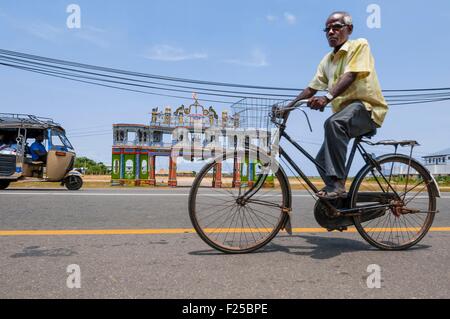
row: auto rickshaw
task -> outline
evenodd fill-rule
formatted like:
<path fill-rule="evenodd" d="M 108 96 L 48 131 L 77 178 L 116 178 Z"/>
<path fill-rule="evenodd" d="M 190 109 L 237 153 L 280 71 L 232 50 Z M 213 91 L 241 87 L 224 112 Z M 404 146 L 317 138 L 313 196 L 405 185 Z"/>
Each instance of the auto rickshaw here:
<path fill-rule="evenodd" d="M 73 147 L 65 135 L 65 130 L 60 124 L 56 123 L 51 119 L 24 114 L 0 113 L 0 189 L 5 189 L 13 182 L 21 180 L 43 182 L 59 182 L 70 190 L 77 190 L 82 187 L 83 182 L 81 173 L 73 169 L 75 158 L 75 152 Z M 29 144 L 35 140 L 39 135 L 44 137 L 43 145 L 46 146 L 47 153 L 45 159 L 33 160 Z"/>

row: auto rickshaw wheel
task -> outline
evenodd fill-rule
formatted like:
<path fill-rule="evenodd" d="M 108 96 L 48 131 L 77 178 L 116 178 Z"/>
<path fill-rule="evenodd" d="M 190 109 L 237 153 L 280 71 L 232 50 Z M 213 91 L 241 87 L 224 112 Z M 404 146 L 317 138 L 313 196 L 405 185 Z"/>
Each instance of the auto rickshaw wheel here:
<path fill-rule="evenodd" d="M 65 185 L 68 190 L 78 190 L 82 187 L 83 183 L 83 181 L 81 177 L 76 175 L 72 175 L 65 178 Z"/>
<path fill-rule="evenodd" d="M 6 189 L 10 184 L 10 181 L 8 180 L 0 180 L 0 190 Z"/>

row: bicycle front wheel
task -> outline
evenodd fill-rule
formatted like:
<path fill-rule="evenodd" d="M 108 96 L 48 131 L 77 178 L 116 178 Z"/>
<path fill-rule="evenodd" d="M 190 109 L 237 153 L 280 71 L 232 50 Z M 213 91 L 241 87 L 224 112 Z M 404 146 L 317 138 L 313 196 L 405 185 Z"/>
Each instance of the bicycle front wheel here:
<path fill-rule="evenodd" d="M 419 163 L 405 156 L 393 155 L 380 159 L 378 169 L 369 165 L 363 168 L 358 178 L 354 181 L 355 185 L 351 200 L 351 207 L 361 207 L 369 205 L 385 205 L 386 207 L 367 211 L 361 215 L 354 217 L 354 224 L 361 236 L 369 243 L 375 247 L 385 250 L 399 250 L 406 249 L 416 244 L 426 235 L 432 224 L 436 209 L 436 197 L 432 187 L 434 182 L 424 167 Z"/>
<path fill-rule="evenodd" d="M 242 158 L 236 162 L 231 152 L 224 160 L 222 156 L 203 167 L 196 177 L 189 196 L 189 212 L 192 223 L 197 233 L 209 246 L 226 253 L 247 253 L 259 249 L 271 241 L 277 234 L 283 226 L 288 216 L 285 208 L 289 206 L 289 187 L 281 168 L 275 172 L 266 169 L 262 170 L 263 163 L 268 163 L 261 159 L 252 163 Z M 247 202 L 239 201 L 243 194 L 251 190 L 256 192 Z M 219 182 L 218 174 L 222 175 Z"/>

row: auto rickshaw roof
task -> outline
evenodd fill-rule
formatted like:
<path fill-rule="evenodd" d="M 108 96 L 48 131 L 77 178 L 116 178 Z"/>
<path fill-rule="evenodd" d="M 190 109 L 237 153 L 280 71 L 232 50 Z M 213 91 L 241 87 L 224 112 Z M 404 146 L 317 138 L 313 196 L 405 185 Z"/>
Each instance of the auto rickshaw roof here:
<path fill-rule="evenodd" d="M 39 117 L 33 115 L 27 114 L 4 113 L 0 113 L 0 128 L 27 128 L 42 129 L 53 128 L 65 131 L 61 124 L 54 122 L 51 118 Z"/>

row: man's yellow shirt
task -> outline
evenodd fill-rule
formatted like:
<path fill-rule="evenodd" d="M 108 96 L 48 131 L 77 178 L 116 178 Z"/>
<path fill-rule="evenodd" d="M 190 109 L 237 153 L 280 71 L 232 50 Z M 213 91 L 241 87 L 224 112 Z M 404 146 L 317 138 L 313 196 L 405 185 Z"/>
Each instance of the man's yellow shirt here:
<path fill-rule="evenodd" d="M 316 90 L 330 90 L 344 73 L 350 72 L 354 72 L 358 73 L 356 79 L 344 93 L 337 97 L 332 102 L 332 108 L 334 113 L 338 112 L 354 101 L 361 101 L 371 113 L 372 120 L 379 126 L 381 126 L 388 110 L 388 106 L 382 94 L 375 68 L 374 59 L 370 51 L 369 43 L 366 39 L 361 38 L 354 40 L 348 40 L 336 53 L 332 52 L 328 53 L 322 60 L 319 65 L 314 79 L 310 82 L 309 87 Z"/>

